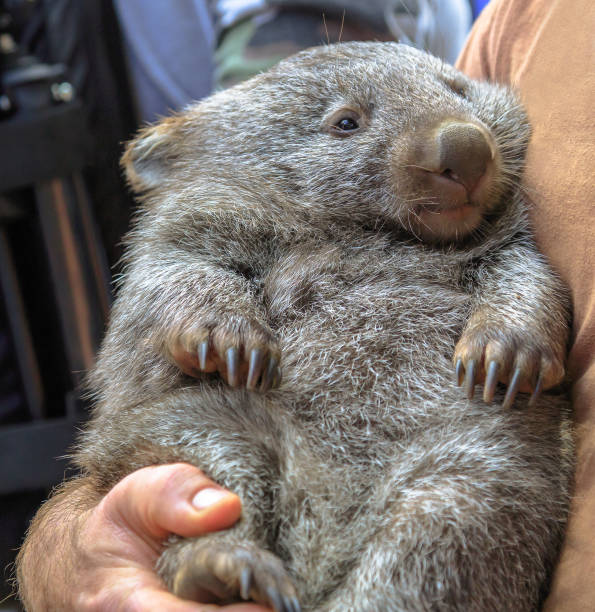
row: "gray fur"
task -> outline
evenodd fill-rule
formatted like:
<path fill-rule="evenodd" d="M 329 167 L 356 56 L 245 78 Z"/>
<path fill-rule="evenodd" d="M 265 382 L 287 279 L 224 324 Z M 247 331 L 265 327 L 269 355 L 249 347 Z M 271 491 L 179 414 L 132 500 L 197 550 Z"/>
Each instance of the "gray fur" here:
<path fill-rule="evenodd" d="M 351 43 L 306 51 L 241 85 L 218 94 L 143 132 L 130 146 L 123 163 L 143 205 L 129 240 L 127 261 L 112 319 L 91 384 L 97 404 L 75 459 L 103 491 L 139 466 L 180 460 L 192 463 L 243 498 L 243 518 L 234 529 L 193 540 L 173 539 L 157 565 L 166 582 L 179 594 L 180 575 L 201 576 L 222 557 L 236 561 L 240 549 L 256 577 L 251 595 L 267 604 L 266 586 L 272 579 L 281 594 L 292 595 L 285 571 L 295 585 L 303 610 L 343 611 L 486 610 L 532 610 L 538 607 L 559 548 L 566 517 L 573 454 L 566 396 L 546 392 L 532 408 L 522 395 L 511 410 L 502 409 L 503 389 L 492 406 L 466 396 L 454 382 L 452 358 L 458 340 L 460 355 L 496 341 L 509 365 L 515 360 L 546 371 L 550 385 L 559 381 L 568 334 L 567 294 L 532 245 L 519 179 L 529 132 L 526 118 L 514 96 L 502 88 L 469 81 L 433 57 L 395 44 Z M 433 240 L 417 222 L 405 170 L 399 165 L 419 133 L 445 116 L 478 121 L 492 134 L 502 161 L 480 225 L 450 238 Z M 215 373 L 187 377 L 175 364 L 179 346 L 191 353 L 207 328 L 213 345 L 261 346 L 281 357 L 282 383 L 264 394 L 230 387 Z M 343 106 L 356 107 L 365 126 L 355 137 L 333 138 L 323 127 L 326 116 Z M 238 572 L 221 577 L 232 599 L 239 599 Z"/>

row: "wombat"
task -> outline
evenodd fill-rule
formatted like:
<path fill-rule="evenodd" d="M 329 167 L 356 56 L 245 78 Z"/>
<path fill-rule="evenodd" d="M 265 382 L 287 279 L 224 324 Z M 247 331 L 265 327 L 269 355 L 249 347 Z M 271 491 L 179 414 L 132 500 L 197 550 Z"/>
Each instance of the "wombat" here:
<path fill-rule="evenodd" d="M 533 610 L 540 604 L 558 551 L 567 512 L 573 446 L 565 393 L 541 391 L 561 382 L 568 331 L 567 295 L 532 243 L 520 180 L 530 128 L 517 98 L 504 88 L 472 81 L 434 57 L 395 43 L 348 43 L 310 49 L 281 62 L 277 67 L 143 130 L 126 151 L 123 164 L 142 207 L 129 238 L 126 264 L 109 329 L 91 382 L 97 405 L 76 454 L 76 463 L 104 492 L 132 470 L 151 464 L 186 460 L 243 499 L 243 517 L 233 529 L 193 539 L 172 537 L 157 569 L 173 593 L 190 600 L 208 591 L 219 602 L 253 599 L 280 611 Z M 474 397 L 474 387 L 482 382 L 484 399 Z"/>

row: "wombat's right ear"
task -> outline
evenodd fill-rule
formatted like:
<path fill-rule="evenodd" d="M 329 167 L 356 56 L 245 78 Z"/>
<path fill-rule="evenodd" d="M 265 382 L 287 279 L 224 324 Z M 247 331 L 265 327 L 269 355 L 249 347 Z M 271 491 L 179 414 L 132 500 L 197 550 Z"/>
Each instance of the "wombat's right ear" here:
<path fill-rule="evenodd" d="M 169 117 L 156 124 L 148 127 L 140 131 L 136 138 L 129 142 L 121 159 L 121 164 L 131 188 L 136 192 L 141 192 L 159 186 L 168 175 L 173 161 L 177 157 L 175 144 L 177 139 L 178 123 L 174 117 Z"/>

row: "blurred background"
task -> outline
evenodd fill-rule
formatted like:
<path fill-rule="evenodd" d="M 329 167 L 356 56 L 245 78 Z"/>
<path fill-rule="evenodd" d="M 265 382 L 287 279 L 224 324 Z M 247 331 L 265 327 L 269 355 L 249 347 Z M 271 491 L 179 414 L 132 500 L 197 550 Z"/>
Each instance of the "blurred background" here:
<path fill-rule="evenodd" d="M 423 48 L 453 63 L 471 24 L 487 1 L 451 0 L 150 0 L 0 0 L 0 602 L 0 609 L 20 609 L 11 595 L 11 565 L 31 517 L 52 488 L 70 473 L 66 456 L 88 409 L 80 386 L 100 344 L 113 297 L 111 281 L 122 253 L 121 239 L 127 230 L 134 205 L 120 173 L 119 160 L 123 146 L 140 125 L 259 72 L 301 48 L 343 40 L 397 40 Z"/>

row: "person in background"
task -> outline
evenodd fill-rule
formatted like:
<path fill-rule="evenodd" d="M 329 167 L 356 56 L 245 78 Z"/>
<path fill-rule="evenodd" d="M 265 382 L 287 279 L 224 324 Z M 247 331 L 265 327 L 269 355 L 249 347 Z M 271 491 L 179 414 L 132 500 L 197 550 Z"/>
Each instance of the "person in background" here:
<path fill-rule="evenodd" d="M 594 197 L 591 178 L 595 144 L 591 105 L 595 95 L 595 46 L 591 37 L 595 21 L 595 4 L 590 0 L 493 0 L 479 17 L 458 65 L 471 76 L 516 85 L 528 109 L 535 131 L 529 154 L 525 185 L 533 203 L 532 216 L 539 244 L 570 287 L 575 311 L 568 371 L 574 380 L 573 397 L 577 424 L 578 460 L 575 496 L 565 544 L 545 608 L 550 612 L 592 610 L 595 599 L 595 442 L 595 299 L 593 295 L 593 266 L 595 259 L 592 216 Z M 68 482 L 37 514 L 32 534 L 21 552 L 19 570 L 21 594 L 29 610 L 83 610 L 95 604 L 95 609 L 165 609 L 179 612 L 222 609 L 176 599 L 168 593 L 152 569 L 167 534 L 196 535 L 233 524 L 240 512 L 239 500 L 204 478 L 196 468 L 180 464 L 142 469 L 129 476 L 92 505 L 80 505 L 86 480 Z M 237 78 L 230 57 L 243 58 L 255 45 L 254 33 L 218 58 L 220 82 Z M 224 609 L 235 612 L 264 609 L 254 604 L 238 604 Z M 233 32 L 222 23 L 221 42 Z M 257 33 L 258 18 L 250 27 Z"/>
<path fill-rule="evenodd" d="M 471 11 L 468 0 L 297 0 L 179 0 L 174 3 L 147 2 L 143 0 L 114 0 L 123 36 L 139 119 L 150 122 L 209 94 L 214 89 L 225 88 L 269 68 L 283 58 L 305 48 L 331 42 L 354 40 L 399 40 L 424 49 L 452 63 L 460 50 L 471 24 Z"/>
<path fill-rule="evenodd" d="M 272 66 L 285 57 L 305 48 L 326 43 L 357 40 L 397 40 L 425 50 L 451 63 L 456 59 L 471 25 L 471 11 L 468 0 L 369 0 L 365 2 L 357 0 L 212 0 L 211 5 L 214 15 L 218 43 L 215 55 L 215 79 L 217 88 L 226 88 Z"/>

